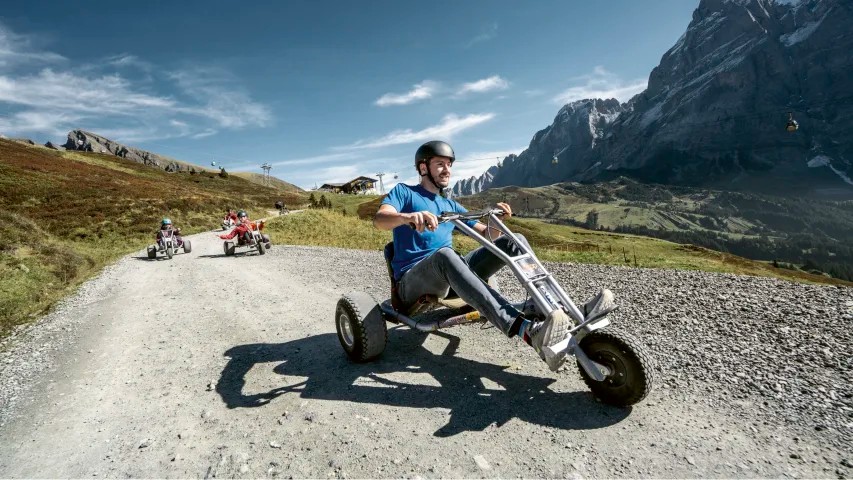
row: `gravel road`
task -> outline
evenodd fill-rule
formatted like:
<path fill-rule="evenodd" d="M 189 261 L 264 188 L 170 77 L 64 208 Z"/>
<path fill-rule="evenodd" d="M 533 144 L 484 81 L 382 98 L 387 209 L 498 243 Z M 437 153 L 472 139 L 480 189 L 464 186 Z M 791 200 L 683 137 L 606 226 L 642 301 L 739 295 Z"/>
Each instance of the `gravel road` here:
<path fill-rule="evenodd" d="M 853 473 L 853 289 L 795 284 L 777 280 L 705 273 L 566 264 L 548 265 L 578 302 L 604 286 L 611 288 L 622 306 L 612 320 L 641 338 L 656 356 L 661 382 L 644 402 L 625 410 L 597 403 L 574 368 L 552 374 L 529 347 L 492 329 L 468 325 L 425 336 L 400 326 L 390 330 L 387 351 L 374 363 L 358 365 L 347 361 L 334 332 L 333 311 L 342 292 L 364 290 L 383 298 L 388 288 L 380 253 L 316 247 L 274 246 L 264 257 L 252 252 L 223 257 L 221 242 L 211 233 L 193 236 L 193 253 L 150 262 L 142 250 L 111 266 L 34 325 L 21 329 L 0 345 L 0 478 L 13 477 L 409 477 L 850 477 Z M 504 274 L 500 286 L 512 298 L 521 293 Z"/>

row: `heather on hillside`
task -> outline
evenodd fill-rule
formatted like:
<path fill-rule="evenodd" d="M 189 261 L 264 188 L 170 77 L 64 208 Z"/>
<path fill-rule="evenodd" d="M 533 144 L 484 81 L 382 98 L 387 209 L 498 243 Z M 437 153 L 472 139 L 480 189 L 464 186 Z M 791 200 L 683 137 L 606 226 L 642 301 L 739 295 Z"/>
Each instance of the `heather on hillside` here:
<path fill-rule="evenodd" d="M 303 194 L 264 187 L 235 176 L 223 178 L 211 172 L 169 173 L 112 155 L 76 152 L 62 152 L 0 140 L 0 278 L 0 335 L 45 308 L 106 264 L 151 242 L 160 218 L 168 217 L 187 234 L 217 227 L 226 208 L 245 208 L 256 216 L 264 215 L 280 199 L 291 205 L 299 205 L 305 200 Z"/>

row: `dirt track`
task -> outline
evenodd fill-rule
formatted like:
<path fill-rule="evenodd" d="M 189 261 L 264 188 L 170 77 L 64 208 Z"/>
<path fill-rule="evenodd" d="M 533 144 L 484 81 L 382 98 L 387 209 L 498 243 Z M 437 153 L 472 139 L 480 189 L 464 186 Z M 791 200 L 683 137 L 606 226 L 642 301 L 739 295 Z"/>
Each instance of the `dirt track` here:
<path fill-rule="evenodd" d="M 721 405 L 711 397 L 659 390 L 633 409 L 616 409 L 596 403 L 574 369 L 558 374 L 551 373 L 529 348 L 496 332 L 468 325 L 427 337 L 404 328 L 391 329 L 385 355 L 377 362 L 358 366 L 347 361 L 334 332 L 333 313 L 339 294 L 356 287 L 335 273 L 335 255 L 364 266 L 365 274 L 353 277 L 384 291 L 384 275 L 375 252 L 277 246 L 263 257 L 253 253 L 224 258 L 220 241 L 209 233 L 193 237 L 194 251 L 169 260 L 148 261 L 142 251 L 117 263 L 29 331 L 16 336 L 0 359 L 1 373 L 17 387 L 0 405 L 0 477 L 541 477 L 832 477 L 845 474 L 846 453 L 821 445 L 820 440 L 768 422 L 746 423 L 735 414 L 739 406 Z"/>

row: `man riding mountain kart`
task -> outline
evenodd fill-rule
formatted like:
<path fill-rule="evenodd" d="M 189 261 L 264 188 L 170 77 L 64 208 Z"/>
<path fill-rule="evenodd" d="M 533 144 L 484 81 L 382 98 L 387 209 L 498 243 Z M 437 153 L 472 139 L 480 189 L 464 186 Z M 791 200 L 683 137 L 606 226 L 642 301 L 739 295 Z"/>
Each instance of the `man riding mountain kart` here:
<path fill-rule="evenodd" d="M 505 265 L 503 261 L 483 246 L 462 257 L 452 249 L 453 223 L 439 223 L 438 217 L 443 212 L 468 212 L 460 204 L 443 196 L 444 189 L 448 187 L 455 154 L 450 145 L 441 141 L 429 141 L 418 148 L 414 164 L 421 178 L 419 185 L 411 186 L 400 183 L 383 200 L 374 220 L 374 225 L 381 230 L 393 230 L 394 257 L 391 263 L 395 280 L 392 295 L 396 302 L 395 309 L 404 309 L 414 304 L 427 295 L 444 299 L 451 290 L 509 337 L 518 336 L 535 349 L 552 371 L 557 371 L 565 361 L 566 353 L 553 354 L 550 348 L 567 338 L 573 325 L 571 320 L 562 309 L 554 309 L 544 318 L 536 318 L 536 314 L 521 311 L 485 282 Z M 521 249 L 505 234 L 494 239 L 486 224 L 471 220 L 466 223 L 510 256 L 517 256 Z M 584 306 L 585 314 L 591 310 L 601 311 L 614 308 L 612 294 L 604 289 L 596 298 Z M 507 219 L 513 214 L 510 206 L 505 203 L 497 203 Z M 529 248 L 527 240 L 517 232 L 515 236 Z"/>

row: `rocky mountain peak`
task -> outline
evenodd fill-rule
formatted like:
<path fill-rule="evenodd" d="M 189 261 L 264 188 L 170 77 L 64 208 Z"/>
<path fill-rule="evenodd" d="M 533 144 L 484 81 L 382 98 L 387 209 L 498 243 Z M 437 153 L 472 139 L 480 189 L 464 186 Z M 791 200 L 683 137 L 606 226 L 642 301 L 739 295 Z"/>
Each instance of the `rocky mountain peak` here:
<path fill-rule="evenodd" d="M 513 161 L 503 161 L 503 167 L 485 183 L 491 186 L 538 186 L 564 181 L 584 181 L 624 175 L 647 181 L 740 190 L 784 191 L 807 195 L 853 197 L 853 75 L 853 34 L 853 4 L 848 0 L 701 0 L 685 32 L 665 54 L 650 74 L 647 89 L 621 106 L 616 100 L 586 99 L 563 106 L 551 125 L 535 133 L 529 147 Z M 799 123 L 800 129 L 793 133 L 785 131 L 789 111 Z"/>

